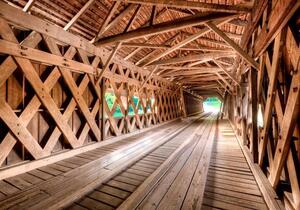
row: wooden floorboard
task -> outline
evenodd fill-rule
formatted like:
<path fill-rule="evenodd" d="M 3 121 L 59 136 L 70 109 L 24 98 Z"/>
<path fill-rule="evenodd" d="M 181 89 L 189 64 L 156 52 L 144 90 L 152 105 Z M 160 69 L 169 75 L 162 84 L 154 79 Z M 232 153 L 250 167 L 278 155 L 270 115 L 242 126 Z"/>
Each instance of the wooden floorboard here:
<path fill-rule="evenodd" d="M 149 152 L 168 139 L 166 138 L 174 133 L 178 132 L 182 129 L 187 126 L 187 123 L 178 121 L 155 128 L 144 133 L 137 134 L 121 141 L 110 144 L 60 161 L 4 180 L 0 180 L 0 209 L 5 209 L 9 208 L 16 209 L 28 209 L 57 208 L 63 206 L 71 201 L 79 198 L 82 193 L 87 192 L 91 190 L 108 177 L 112 176 L 128 164 L 138 158 L 142 158 L 145 145 Z M 152 161 L 153 165 L 144 165 L 145 161 L 135 166 L 132 170 L 120 175 L 109 181 L 95 193 L 87 199 L 95 204 L 101 197 L 102 206 L 106 209 L 112 209 L 111 203 L 102 202 L 103 198 L 115 198 L 114 202 L 128 194 L 128 192 L 133 192 L 140 183 L 155 170 L 153 166 L 162 162 L 163 158 L 149 157 L 146 161 Z M 84 200 L 82 205 L 74 204 L 72 208 L 77 209 L 88 208 L 86 200 Z M 164 152 L 170 149 L 164 147 Z M 133 177 L 138 177 L 138 179 L 133 179 Z"/>
<path fill-rule="evenodd" d="M 220 120 L 218 128 L 219 128 L 218 137 L 215 142 L 212 150 L 212 154 L 203 200 L 202 209 L 268 209 L 252 173 L 240 148 L 231 126 L 227 120 Z"/>
<path fill-rule="evenodd" d="M 222 119 L 218 124 L 212 117 L 204 121 L 192 124 L 176 136 L 167 140 L 156 140 L 160 137 L 169 133 L 172 128 L 174 132 L 184 125 L 174 124 L 170 127 L 158 128 L 155 134 L 151 131 L 152 138 L 146 138 L 142 134 L 138 139 L 136 136 L 110 145 L 77 155 L 73 157 L 0 181 L 0 209 L 47 209 L 49 204 L 50 208 L 85 209 L 168 209 L 267 209 L 266 205 L 258 186 L 228 122 Z"/>

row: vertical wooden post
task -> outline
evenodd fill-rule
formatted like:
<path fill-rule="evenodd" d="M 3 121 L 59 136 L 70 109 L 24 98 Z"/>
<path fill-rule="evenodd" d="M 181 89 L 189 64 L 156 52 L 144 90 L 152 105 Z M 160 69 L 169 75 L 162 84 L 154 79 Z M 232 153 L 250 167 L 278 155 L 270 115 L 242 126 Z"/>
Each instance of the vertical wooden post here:
<path fill-rule="evenodd" d="M 106 103 L 105 94 L 105 80 L 103 77 L 101 80 L 101 96 L 102 100 L 101 109 L 101 140 L 103 141 L 105 138 L 105 114 L 104 103 Z"/>
<path fill-rule="evenodd" d="M 129 111 L 129 90 L 128 83 L 124 83 L 124 87 L 126 92 L 126 103 L 125 118 L 125 129 L 126 131 L 124 132 L 128 133 L 130 132 L 129 129 L 129 119 L 128 115 Z"/>
<path fill-rule="evenodd" d="M 251 99 L 251 115 L 252 119 L 251 130 L 251 136 L 252 150 L 253 160 L 256 164 L 258 161 L 258 137 L 257 118 L 258 109 L 257 98 L 257 89 L 256 91 L 257 85 L 257 71 L 253 68 L 251 68 L 249 72 L 250 76 L 249 76 Z"/>
<path fill-rule="evenodd" d="M 183 117 L 187 117 L 185 102 L 184 97 L 183 90 L 181 87 L 180 92 L 182 104 L 183 116 Z"/>

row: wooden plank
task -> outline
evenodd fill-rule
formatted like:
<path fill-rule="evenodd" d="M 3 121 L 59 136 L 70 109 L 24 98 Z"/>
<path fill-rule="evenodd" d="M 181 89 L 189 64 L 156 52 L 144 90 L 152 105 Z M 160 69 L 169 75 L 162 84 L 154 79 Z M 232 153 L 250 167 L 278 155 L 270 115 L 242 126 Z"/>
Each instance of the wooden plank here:
<path fill-rule="evenodd" d="M 94 191 L 87 196 L 89 197 L 102 202 L 103 203 L 109 204 L 110 206 L 117 207 L 123 200 L 119 198 L 115 197 L 105 193 L 97 191 Z"/>
<path fill-rule="evenodd" d="M 0 2 L 0 13 L 3 14 L 3 18 L 4 18 L 10 22 L 26 28 L 29 28 L 33 30 L 47 35 L 53 38 L 58 39 L 62 42 L 84 50 L 90 53 L 105 59 L 106 56 L 102 56 L 109 54 L 109 51 L 102 48 L 98 48 L 93 45 L 87 41 L 60 28 L 58 26 L 52 25 L 44 21 L 37 17 L 23 13 L 23 12 L 3 2 Z M 120 57 L 114 59 L 114 62 L 118 63 L 122 63 L 122 66 L 126 67 L 136 72 L 140 72 L 144 74 L 143 72 L 147 73 L 147 70 L 138 70 L 139 68 L 131 63 L 124 61 L 120 62 Z M 133 81 L 138 82 L 130 78 L 127 78 L 130 84 Z M 106 77 L 112 77 L 112 74 L 107 73 Z M 118 77 L 118 75 L 114 75 L 113 77 Z M 163 79 L 162 79 L 164 81 L 168 81 Z"/>
<path fill-rule="evenodd" d="M 272 64 L 271 74 L 269 78 L 268 92 L 267 97 L 263 119 L 264 123 L 263 124 L 263 130 L 261 134 L 260 135 L 259 156 L 259 165 L 262 166 L 268 139 L 267 137 L 271 123 L 272 114 L 271 116 L 271 114 L 273 109 L 275 98 L 275 91 L 278 78 L 279 68 L 279 63 L 281 55 L 281 41 L 283 37 L 283 33 L 279 33 L 275 40 L 274 47 L 274 51 L 272 59 L 273 63 Z"/>
<path fill-rule="evenodd" d="M 272 9 L 268 22 L 269 24 L 263 28 L 256 40 L 254 46 L 254 56 L 257 57 L 263 52 L 264 52 L 269 45 L 279 33 L 287 23 L 300 6 L 300 2 L 295 0 L 281 0 L 276 2 L 275 6 Z"/>
<path fill-rule="evenodd" d="M 97 126 L 95 122 L 95 120 L 93 116 L 90 112 L 87 105 L 84 100 L 82 96 L 82 92 L 84 92 L 83 90 L 79 90 L 73 78 L 71 73 L 64 68 L 60 67 L 59 69 L 61 70 L 60 72 L 68 86 L 76 102 L 87 121 L 97 140 L 100 141 L 100 131 Z M 61 56 L 61 54 L 58 48 L 58 47 L 51 38 L 47 37 L 43 40 L 45 40 L 47 44 L 50 51 L 54 54 Z M 89 75 L 85 75 L 86 78 Z"/>
<path fill-rule="evenodd" d="M 257 62 L 245 52 L 244 51 L 244 50 L 233 41 L 222 31 L 214 24 L 211 22 L 207 22 L 206 25 L 217 34 L 228 44 L 242 57 L 254 68 L 258 70 L 259 66 Z"/>
<path fill-rule="evenodd" d="M 72 59 L 63 58 L 54 54 L 49 53 L 36 49 L 35 49 L 28 47 L 21 47 L 19 44 L 10 42 L 4 40 L 0 40 L 0 52 L 6 54 L 16 56 L 33 60 L 43 63 L 55 65 L 65 68 L 69 69 L 69 70 L 81 73 L 84 73 L 95 74 L 95 69 L 88 65 L 83 64 L 79 62 L 71 60 Z"/>
<path fill-rule="evenodd" d="M 196 2 L 192 2 L 180 0 L 178 0 L 175 2 L 171 0 L 120 0 L 116 0 L 119 1 L 128 2 L 138 4 L 148 5 L 152 5 L 168 7 L 173 7 L 181 9 L 199 9 L 207 11 L 225 12 L 236 13 L 240 13 L 249 12 L 250 10 L 251 9 L 242 5 L 222 5 L 214 3 Z"/>
<path fill-rule="evenodd" d="M 105 32 L 105 28 L 106 28 L 108 24 L 118 7 L 120 3 L 120 2 L 115 1 L 117 2 L 114 2 L 109 12 L 105 18 L 105 19 L 102 24 L 99 30 L 96 35 L 91 41 L 93 43 L 99 40 L 99 37 Z"/>
<path fill-rule="evenodd" d="M 0 180 L 0 192 L 1 192 L 6 195 L 12 194 L 19 191 L 19 189 L 8 183 L 4 181 Z"/>
<path fill-rule="evenodd" d="M 32 7 L 34 4 L 36 0 L 29 0 L 26 4 L 23 9 L 24 12 L 29 12 Z"/>
<path fill-rule="evenodd" d="M 177 175 L 173 161 L 177 162 L 177 158 L 179 158 L 179 162 L 176 167 L 181 168 L 185 162 L 191 152 L 193 144 L 189 144 L 192 140 L 195 144 L 195 139 L 192 139 L 193 135 L 178 148 L 177 148 L 175 152 L 169 157 L 167 161 L 162 164 L 140 187 L 118 208 L 121 209 L 131 209 L 136 208 L 148 193 L 153 190 L 157 193 L 151 197 L 151 201 L 147 199 L 147 202 L 143 202 L 139 208 L 145 208 L 150 207 L 157 206 L 162 197 L 163 192 L 167 190 L 168 183 L 173 181 Z M 158 187 L 154 188 L 160 178 L 163 176 L 170 166 L 173 166 L 172 171 L 166 177 L 164 186 L 160 185 Z M 161 191 L 158 189 L 162 189 L 164 191 Z M 149 157 L 150 155 L 146 156 Z"/>
<path fill-rule="evenodd" d="M 66 31 L 70 29 L 74 23 L 78 20 L 83 13 L 93 4 L 95 0 L 89 0 L 89 1 L 84 4 L 84 5 L 76 14 L 67 24 L 64 28 L 65 31 L 66 29 Z"/>
<path fill-rule="evenodd" d="M 49 179 L 53 177 L 53 175 L 51 175 L 45 172 L 41 171 L 37 169 L 35 170 L 33 170 L 27 173 L 30 174 L 39 178 L 45 180 Z"/>
<path fill-rule="evenodd" d="M 161 23 L 159 23 L 155 25 L 136 29 L 128 32 L 110 36 L 100 39 L 96 42 L 95 43 L 96 46 L 102 46 L 122 41 L 127 41 L 147 36 L 154 35 L 161 33 L 163 33 L 169 31 L 181 29 L 186 27 L 191 26 L 199 25 L 207 21 L 219 19 L 230 16 L 226 13 L 220 13 L 214 14 L 200 13 L 202 14 L 198 14 L 190 16 L 177 19 L 173 21 L 169 21 Z"/>
<path fill-rule="evenodd" d="M 93 200 L 95 199 L 87 198 L 88 197 L 84 198 L 81 202 L 80 200 L 80 206 L 86 207 L 87 209 L 104 210 L 113 210 L 114 208 L 106 204 L 104 204 L 100 202 Z"/>
<path fill-rule="evenodd" d="M 30 186 L 32 186 L 32 184 L 24 180 L 20 177 L 12 177 L 5 180 L 5 181 L 9 183 L 17 188 L 22 190 L 28 188 Z"/>
<path fill-rule="evenodd" d="M 128 197 L 130 193 L 126 191 L 121 190 L 107 185 L 104 185 L 100 187 L 96 190 L 98 190 L 105 193 L 112 195 L 116 197 L 118 197 L 122 199 L 124 199 Z"/>
<path fill-rule="evenodd" d="M 219 201 L 225 201 L 225 202 L 239 206 L 238 208 L 247 208 L 254 209 L 252 208 L 261 209 L 267 210 L 268 209 L 266 205 L 264 204 L 251 201 L 245 200 L 239 198 L 233 197 L 226 195 L 217 194 L 208 192 L 205 192 L 204 195 L 205 199 L 207 198 Z"/>
<path fill-rule="evenodd" d="M 295 128 L 296 124 L 299 114 L 299 106 L 300 84 L 300 73 L 299 66 L 296 73 L 293 77 L 290 88 L 289 95 L 286 106 L 284 116 L 282 121 L 282 125 L 278 143 L 276 147 L 273 164 L 270 169 L 271 169 L 269 179 L 273 187 L 277 186 L 279 181 L 281 172 L 285 163 L 285 161 L 289 152 L 290 145 L 291 141 L 290 141 Z"/>
<path fill-rule="evenodd" d="M 249 77 L 251 92 L 251 103 L 250 107 L 251 111 L 251 134 L 250 138 L 252 155 L 254 163 L 257 163 L 259 160 L 259 148 L 258 129 L 257 121 L 258 111 L 258 100 L 256 88 L 257 88 L 257 73 L 255 69 L 251 68 L 249 71 Z"/>
<path fill-rule="evenodd" d="M 129 184 L 121 182 L 115 180 L 111 180 L 105 184 L 107 184 L 107 185 L 118 188 L 122 190 L 124 190 L 128 192 L 134 192 L 136 188 L 136 186 L 134 185 Z"/>
<path fill-rule="evenodd" d="M 164 60 L 162 60 L 151 63 L 151 65 L 161 65 L 172 64 L 189 62 L 199 60 L 203 61 L 203 62 L 222 57 L 234 56 L 234 53 L 232 52 L 212 52 L 210 53 L 205 53 L 194 55 L 189 55 L 181 57 L 176 58 L 172 58 Z"/>

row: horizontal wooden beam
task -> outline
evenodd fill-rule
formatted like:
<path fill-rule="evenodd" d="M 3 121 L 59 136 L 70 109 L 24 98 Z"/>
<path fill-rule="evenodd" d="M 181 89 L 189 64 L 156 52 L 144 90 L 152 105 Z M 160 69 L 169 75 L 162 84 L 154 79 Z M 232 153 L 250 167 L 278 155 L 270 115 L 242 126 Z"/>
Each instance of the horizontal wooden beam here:
<path fill-rule="evenodd" d="M 102 46 L 121 41 L 123 42 L 126 41 L 136 39 L 161 33 L 169 32 L 175 30 L 177 30 L 188 27 L 202 24 L 208 21 L 228 17 L 228 13 L 202 13 L 200 14 L 193 15 L 191 16 L 185 17 L 170 21 L 165 22 L 150 26 L 141 28 L 124 33 L 122 33 L 110 36 L 100 39 L 96 42 L 95 43 L 96 46 Z"/>
<path fill-rule="evenodd" d="M 190 75 L 192 76 L 196 75 L 195 76 L 200 74 L 213 73 L 223 71 L 217 68 L 213 68 L 215 69 L 201 70 L 202 69 L 198 70 L 191 70 L 181 71 L 175 70 L 177 71 L 172 71 L 165 73 L 159 75 L 166 76 L 186 76 Z"/>
<path fill-rule="evenodd" d="M 131 47 L 135 48 L 136 47 L 148 48 L 155 49 L 168 49 L 172 47 L 171 45 L 160 44 L 156 44 L 140 43 L 128 42 L 126 42 L 121 45 L 124 47 Z M 214 48 L 210 47 L 198 46 L 192 47 L 194 46 L 186 46 L 188 47 L 183 47 L 179 48 L 180 50 L 193 51 L 232 51 L 230 48 L 228 49 Z"/>
<path fill-rule="evenodd" d="M 214 52 L 212 53 L 205 53 L 194 55 L 190 55 L 182 57 L 173 58 L 166 60 L 162 60 L 151 63 L 151 65 L 162 65 L 179 63 L 195 61 L 201 60 L 204 61 L 209 61 L 214 58 L 226 57 L 235 55 L 235 53 L 231 52 Z"/>
<path fill-rule="evenodd" d="M 81 73 L 95 74 L 95 69 L 91 66 L 82 63 L 69 59 L 56 55 L 35 49 L 27 47 L 22 46 L 18 44 L 0 39 L 0 53 L 16 56 L 26 58 L 42 63 L 50 65 L 56 65 L 58 66 L 67 68 L 71 70 L 71 71 L 75 71 Z"/>
<path fill-rule="evenodd" d="M 197 9 L 213 11 L 220 12 L 241 13 L 250 12 L 250 8 L 245 6 L 239 5 L 230 5 L 211 3 L 198 2 L 194 1 L 179 0 L 173 1 L 175 0 L 116 0 L 119 1 L 127 2 L 146 5 L 164 6 L 167 7 L 173 7 L 183 9 Z"/>
<path fill-rule="evenodd" d="M 7 3 L 0 1 L 0 15 L 6 20 L 12 24 L 35 31 L 39 33 L 45 34 L 50 37 L 54 38 L 61 42 L 75 47 L 83 50 L 90 54 L 101 57 L 105 61 L 111 52 L 103 48 L 97 47 L 88 41 L 82 38 L 62 29 L 62 28 L 55 25 L 47 22 L 35 16 L 27 14 L 21 10 L 7 4 Z M 147 75 L 149 72 L 148 70 L 142 69 L 135 65 L 130 62 L 125 61 L 125 60 L 118 56 L 115 56 L 113 60 L 114 63 L 122 65 L 124 68 L 128 68 L 135 72 L 139 72 L 143 75 Z M 121 80 L 127 81 L 126 79 L 119 75 L 115 76 Z M 109 76 L 111 72 L 107 72 L 107 76 Z M 169 82 L 162 78 L 161 78 L 162 81 Z M 138 82 L 138 81 L 128 78 L 131 80 Z M 49 58 L 47 62 L 48 64 L 50 59 Z"/>

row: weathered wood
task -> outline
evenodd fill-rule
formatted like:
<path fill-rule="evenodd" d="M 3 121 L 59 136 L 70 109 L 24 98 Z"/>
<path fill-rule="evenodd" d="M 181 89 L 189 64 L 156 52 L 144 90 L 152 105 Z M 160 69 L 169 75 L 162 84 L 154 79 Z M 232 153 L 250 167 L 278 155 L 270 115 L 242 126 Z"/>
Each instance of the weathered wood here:
<path fill-rule="evenodd" d="M 68 23 L 64 28 L 64 30 L 69 30 L 80 17 L 94 2 L 96 0 L 89 0 L 89 1 L 85 3 L 85 4 L 80 10 Z"/>
<path fill-rule="evenodd" d="M 297 10 L 300 6 L 300 2 L 295 0 L 290 0 L 286 1 L 282 0 L 277 2 L 276 3 L 276 4 L 274 8 L 273 8 L 268 21 L 269 24 L 264 26 L 257 39 L 254 46 L 254 56 L 256 57 L 260 55 L 268 46 L 279 33 L 281 31 L 288 21 Z"/>
<path fill-rule="evenodd" d="M 255 163 L 257 163 L 259 159 L 259 148 L 258 130 L 257 119 L 258 111 L 257 94 L 256 90 L 257 86 L 257 73 L 255 69 L 251 68 L 249 73 L 250 91 L 251 95 L 250 98 L 251 102 L 250 100 L 251 106 L 250 104 L 251 114 L 251 136 L 250 138 L 253 161 Z"/>
<path fill-rule="evenodd" d="M 211 22 L 207 22 L 206 25 L 217 34 L 227 43 L 242 57 L 252 66 L 256 69 L 258 69 L 258 65 L 256 61 L 252 58 L 244 51 L 233 41 L 223 32 L 214 24 Z"/>
<path fill-rule="evenodd" d="M 229 15 L 225 13 L 221 13 L 213 14 L 205 13 L 203 14 L 199 14 L 182 18 L 174 20 L 175 21 L 169 21 L 151 26 L 136 29 L 125 33 L 114 35 L 100 39 L 96 42 L 95 43 L 96 46 L 102 46 L 117 42 L 124 41 L 126 41 L 143 37 L 157 34 L 162 33 L 169 31 L 181 29 L 189 26 L 193 26 L 202 24 L 210 20 L 219 19 L 226 17 L 230 16 Z"/>
<path fill-rule="evenodd" d="M 26 4 L 23 9 L 24 12 L 29 12 L 31 8 L 34 4 L 36 0 L 29 0 Z"/>
<path fill-rule="evenodd" d="M 200 60 L 203 62 L 210 61 L 210 60 L 219 58 L 223 57 L 234 56 L 234 53 L 232 52 L 213 52 L 209 53 L 204 53 L 193 55 L 189 55 L 181 57 L 174 58 L 162 60 L 156 61 L 150 64 L 151 65 L 162 65 L 179 63 L 195 61 Z"/>
<path fill-rule="evenodd" d="M 157 0 L 115 0 L 117 1 L 121 1 L 134 3 L 146 5 L 153 5 L 162 6 L 173 7 L 183 9 L 202 9 L 212 11 L 220 12 L 241 13 L 248 12 L 250 11 L 248 7 L 245 7 L 241 5 L 223 5 L 212 3 L 196 2 L 192 2 L 180 0 L 175 2 L 170 0 L 163 0 L 165 1 Z"/>
<path fill-rule="evenodd" d="M 224 69 L 226 68 L 215 59 L 213 59 L 213 61 L 225 74 L 229 77 L 238 85 L 239 83 L 235 77 L 229 73 L 227 69 Z"/>
<path fill-rule="evenodd" d="M 93 43 L 99 40 L 99 38 L 104 32 L 106 28 L 109 23 L 109 22 L 117 9 L 120 3 L 121 2 L 114 2 L 114 5 L 113 3 L 112 7 L 108 13 L 105 19 L 96 35 L 91 41 Z"/>
<path fill-rule="evenodd" d="M 267 137 L 269 129 L 271 122 L 271 115 L 274 103 L 275 95 L 275 90 L 277 82 L 277 78 L 279 70 L 279 64 L 281 52 L 280 50 L 281 48 L 282 33 L 280 33 L 276 38 L 274 46 L 274 50 L 272 60 L 273 61 L 272 65 L 271 74 L 269 78 L 269 82 L 267 98 L 265 110 L 264 115 L 264 125 L 262 133 L 260 134 L 259 157 L 259 165 L 262 166 L 263 162 L 263 160 L 268 139 Z"/>
<path fill-rule="evenodd" d="M 189 43 L 210 32 L 210 29 L 206 28 L 199 31 L 199 32 L 193 35 L 192 35 L 173 46 L 169 49 L 155 56 L 146 63 L 145 65 L 148 65 L 161 58 L 171 53 Z M 231 17 L 228 17 L 228 19 L 224 19 L 216 21 L 214 21 L 214 24 L 218 26 L 219 26 L 231 20 L 232 19 L 232 15 Z"/>

